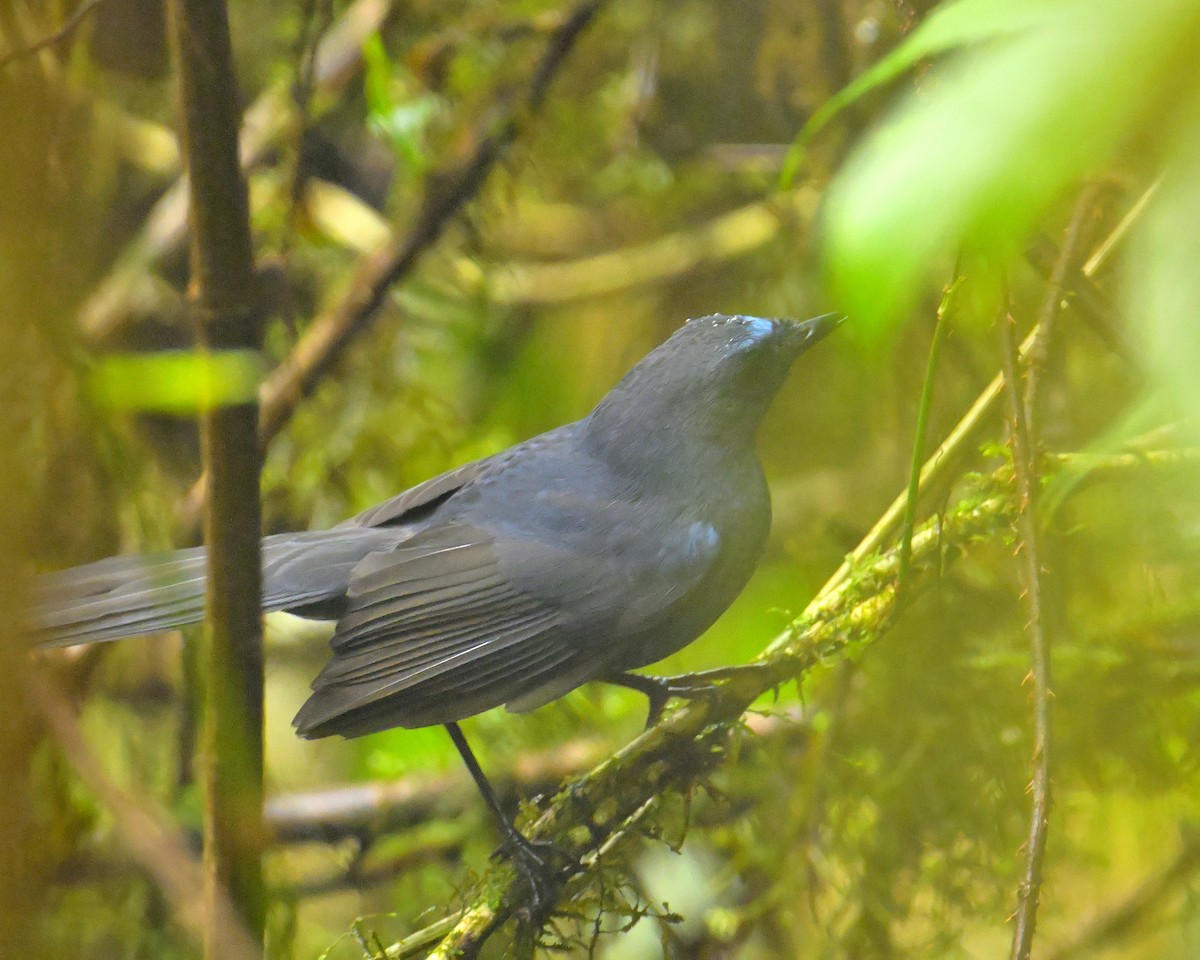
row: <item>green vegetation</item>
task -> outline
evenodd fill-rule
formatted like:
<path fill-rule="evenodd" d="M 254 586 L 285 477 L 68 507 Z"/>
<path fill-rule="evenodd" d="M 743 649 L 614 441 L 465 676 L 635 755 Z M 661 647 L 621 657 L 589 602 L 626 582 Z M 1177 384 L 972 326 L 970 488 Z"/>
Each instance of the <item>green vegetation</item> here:
<path fill-rule="evenodd" d="M 509 867 L 488 860 L 497 840 L 444 730 L 391 731 L 355 741 L 297 741 L 289 722 L 324 658 L 325 634 L 279 617 L 266 623 L 266 763 L 270 956 L 337 958 L 565 949 L 568 956 L 789 958 L 1000 957 L 1194 958 L 1200 946 L 1195 886 L 1200 872 L 1200 453 L 1200 8 L 1187 0 L 1066 0 L 633 2 L 229 1 L 263 332 L 263 355 L 195 353 L 172 61 L 157 3 L 126 0 L 60 5 L 21 0 L 0 12 L 0 317 L 5 510 L 0 550 L 0 688 L 0 956 L 198 957 L 202 661 L 189 634 L 26 658 L 20 598 L 31 574 L 113 554 L 197 541 L 201 458 L 194 414 L 262 388 L 263 514 L 268 532 L 331 524 L 431 475 L 577 417 L 683 319 L 716 311 L 804 317 L 839 308 L 851 319 L 794 371 L 760 437 L 776 507 L 769 553 L 743 596 L 704 638 L 656 668 L 658 674 L 759 663 L 642 735 L 645 699 L 623 688 L 587 686 L 527 716 L 485 713 L 465 728 L 525 828 L 582 858 L 545 931 L 521 924 Z M 77 8 L 84 14 L 54 43 L 31 49 Z"/>

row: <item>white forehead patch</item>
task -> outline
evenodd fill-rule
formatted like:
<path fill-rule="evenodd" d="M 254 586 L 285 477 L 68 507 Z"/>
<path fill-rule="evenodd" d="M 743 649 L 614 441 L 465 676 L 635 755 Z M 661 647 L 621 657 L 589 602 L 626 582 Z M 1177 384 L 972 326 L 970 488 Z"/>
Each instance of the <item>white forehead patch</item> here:
<path fill-rule="evenodd" d="M 772 320 L 758 317 L 743 317 L 742 319 L 747 338 L 756 342 L 760 341 L 770 336 L 776 330 L 776 325 Z"/>

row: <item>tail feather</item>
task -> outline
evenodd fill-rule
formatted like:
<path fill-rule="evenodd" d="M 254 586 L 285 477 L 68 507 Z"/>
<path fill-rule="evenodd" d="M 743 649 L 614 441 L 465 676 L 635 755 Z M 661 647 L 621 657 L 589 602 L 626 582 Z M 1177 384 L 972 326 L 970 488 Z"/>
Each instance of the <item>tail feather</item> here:
<path fill-rule="evenodd" d="M 171 629 L 201 620 L 204 614 L 206 553 L 203 547 L 169 553 L 113 558 L 39 578 L 34 589 L 33 625 L 44 646 L 64 646 L 102 641 Z"/>
<path fill-rule="evenodd" d="M 42 646 L 56 647 L 98 642 L 173 629 L 204 619 L 206 580 L 206 550 L 199 547 L 164 553 L 109 558 L 75 568 L 38 577 L 33 590 L 32 626 Z M 393 548 L 406 537 L 403 531 L 355 528 L 277 535 L 263 539 L 263 612 L 318 606 L 343 596 L 353 567 L 369 553 Z"/>

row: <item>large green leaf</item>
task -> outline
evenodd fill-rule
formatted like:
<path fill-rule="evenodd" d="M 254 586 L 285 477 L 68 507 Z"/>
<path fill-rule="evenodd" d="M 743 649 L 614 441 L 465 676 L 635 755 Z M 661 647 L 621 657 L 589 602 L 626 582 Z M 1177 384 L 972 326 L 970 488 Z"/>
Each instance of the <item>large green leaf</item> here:
<path fill-rule="evenodd" d="M 1146 5 L 1113 0 L 1063 0 L 1043 4 L 1043 16 L 1033 17 L 1023 3 L 1024 26 L 1018 32 L 960 53 L 931 71 L 930 75 L 856 151 L 830 188 L 824 220 L 826 264 L 837 304 L 860 322 L 878 327 L 902 315 L 921 293 L 931 273 L 948 270 L 951 257 L 964 248 L 990 258 L 1010 256 L 1043 212 L 1075 179 L 1107 160 L 1118 143 L 1136 126 L 1161 116 L 1160 109 L 1180 83 L 1196 82 L 1195 53 L 1200 30 L 1200 5 L 1190 0 L 1162 0 Z M 991 25 L 982 36 L 996 36 L 996 4 L 990 0 L 963 0 L 952 8 L 964 22 L 975 11 Z M 931 18 L 928 28 L 961 38 L 964 28 L 952 32 Z M 911 41 L 920 51 L 934 45 L 921 31 Z"/>

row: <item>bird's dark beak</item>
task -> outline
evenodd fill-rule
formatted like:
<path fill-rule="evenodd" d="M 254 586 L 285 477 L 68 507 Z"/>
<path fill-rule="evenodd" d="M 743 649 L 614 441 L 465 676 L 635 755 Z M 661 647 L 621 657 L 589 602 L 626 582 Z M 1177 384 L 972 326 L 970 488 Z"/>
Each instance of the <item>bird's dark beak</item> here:
<path fill-rule="evenodd" d="M 806 348 L 816 343 L 843 323 L 846 319 L 845 315 L 838 313 L 829 313 L 795 324 L 794 328 L 797 338 Z"/>

